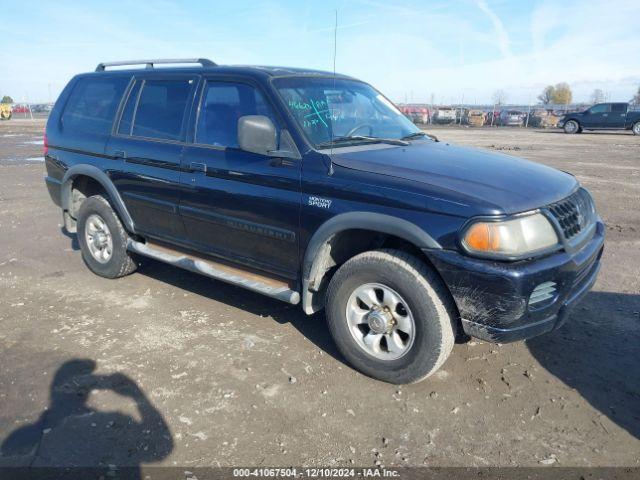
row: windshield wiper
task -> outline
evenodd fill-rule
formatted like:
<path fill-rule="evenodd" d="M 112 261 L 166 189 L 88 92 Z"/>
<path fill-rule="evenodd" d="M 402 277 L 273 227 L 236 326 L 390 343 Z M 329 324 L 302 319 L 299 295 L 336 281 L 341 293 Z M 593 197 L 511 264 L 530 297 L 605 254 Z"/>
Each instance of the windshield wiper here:
<path fill-rule="evenodd" d="M 426 136 L 430 138 L 436 142 L 439 142 L 438 138 L 434 135 L 426 133 L 426 132 L 421 131 L 419 132 L 415 132 L 407 135 L 401 138 L 401 140 L 408 140 L 420 137 Z"/>
<path fill-rule="evenodd" d="M 421 131 L 417 132 L 414 132 L 402 137 L 401 139 L 403 140 L 407 140 L 414 139 L 414 138 L 426 136 L 426 133 Z"/>
<path fill-rule="evenodd" d="M 355 135 L 353 136 L 342 136 L 336 137 L 329 141 L 322 142 L 316 145 L 316 149 L 317 148 L 329 147 L 339 143 L 354 141 L 365 141 L 373 143 L 384 143 L 392 145 L 405 146 L 410 145 L 406 140 L 400 139 L 378 137 L 366 136 Z"/>

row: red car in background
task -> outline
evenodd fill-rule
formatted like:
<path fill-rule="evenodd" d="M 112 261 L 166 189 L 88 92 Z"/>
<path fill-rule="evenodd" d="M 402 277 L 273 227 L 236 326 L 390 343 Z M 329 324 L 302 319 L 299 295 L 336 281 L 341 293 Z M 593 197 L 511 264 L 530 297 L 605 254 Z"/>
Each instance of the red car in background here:
<path fill-rule="evenodd" d="M 399 106 L 399 110 L 408 118 L 414 123 L 426 124 L 429 123 L 430 117 L 430 113 L 429 109 L 425 107 L 408 105 Z"/>
<path fill-rule="evenodd" d="M 12 107 L 12 111 L 14 114 L 17 113 L 29 113 L 29 109 L 27 105 L 19 104 L 17 104 Z"/>

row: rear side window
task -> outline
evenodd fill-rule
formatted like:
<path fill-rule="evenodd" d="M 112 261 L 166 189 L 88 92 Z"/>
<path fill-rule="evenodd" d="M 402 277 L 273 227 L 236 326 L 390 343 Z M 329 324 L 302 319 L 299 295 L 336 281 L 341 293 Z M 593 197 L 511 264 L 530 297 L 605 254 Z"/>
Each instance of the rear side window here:
<path fill-rule="evenodd" d="M 616 104 L 612 104 L 611 107 L 611 111 L 614 113 L 626 113 L 627 111 L 627 104 L 618 103 Z"/>
<path fill-rule="evenodd" d="M 115 114 L 123 94 L 130 80 L 126 77 L 114 77 L 112 78 L 85 78 L 78 80 L 68 100 L 61 118 L 64 129 L 95 134 L 110 134 Z"/>
<path fill-rule="evenodd" d="M 128 121 L 132 123 L 131 132 L 132 136 L 171 140 L 180 140 L 185 113 L 191 91 L 193 80 L 185 79 L 183 80 L 145 80 L 142 85 L 142 89 L 137 100 L 137 108 L 130 120 L 126 119 L 127 111 L 131 102 L 136 100 L 135 95 L 130 96 L 128 104 L 125 108 L 125 122 Z M 128 127 L 125 123 L 124 128 Z"/>
<path fill-rule="evenodd" d="M 205 88 L 199 114 L 196 135 L 196 143 L 216 146 L 238 148 L 237 128 L 238 118 L 247 115 L 266 115 L 275 123 L 274 115 L 261 93 L 252 86 L 242 83 L 208 82 Z"/>

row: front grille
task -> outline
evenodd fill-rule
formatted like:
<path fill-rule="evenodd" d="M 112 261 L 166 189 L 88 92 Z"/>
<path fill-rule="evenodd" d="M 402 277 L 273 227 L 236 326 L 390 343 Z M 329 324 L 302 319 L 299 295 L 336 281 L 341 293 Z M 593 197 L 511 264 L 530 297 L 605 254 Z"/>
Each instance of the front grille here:
<path fill-rule="evenodd" d="M 594 221 L 595 212 L 593 202 L 589 193 L 585 189 L 581 188 L 567 198 L 549 206 L 548 209 L 558 222 L 566 239 L 570 240 L 588 227 Z"/>

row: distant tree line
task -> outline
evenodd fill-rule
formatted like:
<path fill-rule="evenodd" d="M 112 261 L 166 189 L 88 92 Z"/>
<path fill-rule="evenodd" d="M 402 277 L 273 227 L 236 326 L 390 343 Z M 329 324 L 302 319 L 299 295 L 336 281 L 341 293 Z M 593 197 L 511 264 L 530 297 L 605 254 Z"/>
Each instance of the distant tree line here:
<path fill-rule="evenodd" d="M 570 86 L 565 82 L 561 82 L 555 85 L 551 85 L 547 86 L 538 97 L 541 103 L 545 105 L 551 104 L 564 105 L 571 103 L 573 95 Z"/>
<path fill-rule="evenodd" d="M 5 104 L 10 104 L 14 103 L 14 101 L 11 96 L 6 95 L 4 96 L 3 96 L 0 102 L 0 103 Z"/>
<path fill-rule="evenodd" d="M 566 82 L 562 82 L 555 85 L 550 85 L 544 88 L 541 94 L 536 98 L 544 105 L 549 105 L 553 104 L 558 105 L 565 105 L 571 103 L 572 99 L 572 92 L 570 87 Z M 600 89 L 594 89 L 589 99 L 591 104 L 602 103 L 606 101 L 605 93 Z M 628 101 L 631 105 L 636 107 L 640 106 L 640 87 L 638 87 L 638 92 Z"/>

